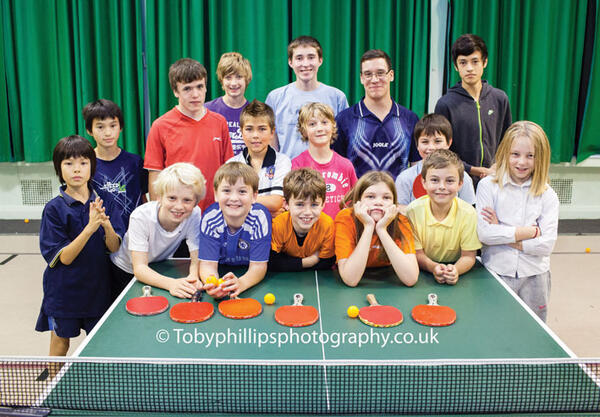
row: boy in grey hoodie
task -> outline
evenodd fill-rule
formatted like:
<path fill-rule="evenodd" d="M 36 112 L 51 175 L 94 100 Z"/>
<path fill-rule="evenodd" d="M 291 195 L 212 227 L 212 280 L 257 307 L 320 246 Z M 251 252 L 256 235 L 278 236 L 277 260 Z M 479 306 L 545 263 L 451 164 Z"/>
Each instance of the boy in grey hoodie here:
<path fill-rule="evenodd" d="M 458 154 L 465 164 L 465 171 L 471 175 L 475 186 L 479 179 L 488 175 L 493 169 L 493 159 L 497 148 L 506 130 L 512 123 L 512 118 L 508 98 L 505 92 L 492 86 L 486 81 L 482 79 L 483 72 L 488 62 L 487 48 L 483 39 L 476 35 L 466 34 L 459 37 L 452 46 L 452 56 L 454 67 L 462 80 L 449 89 L 446 94 L 439 99 L 435 108 L 435 113 L 443 115 L 450 121 L 454 135 L 454 140 L 450 149 Z"/>

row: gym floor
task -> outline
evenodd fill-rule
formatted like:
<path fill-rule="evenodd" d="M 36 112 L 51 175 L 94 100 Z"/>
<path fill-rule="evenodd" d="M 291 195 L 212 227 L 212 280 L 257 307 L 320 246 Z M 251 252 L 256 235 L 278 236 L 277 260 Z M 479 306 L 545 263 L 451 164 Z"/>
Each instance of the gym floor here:
<path fill-rule="evenodd" d="M 598 271 L 600 264 L 600 220 L 587 221 L 560 221 L 559 235 L 551 260 L 552 282 L 551 297 L 547 325 L 580 357 L 600 357 L 600 275 Z M 20 220 L 1 220 L 0 225 L 0 337 L 3 341 L 0 345 L 0 356 L 43 356 L 48 354 L 49 342 L 49 333 L 39 333 L 34 330 L 42 299 L 42 277 L 46 264 L 39 252 L 38 239 L 39 221 L 33 220 L 27 223 Z M 84 338 L 83 332 L 78 338 L 72 339 L 70 353 L 74 351 Z"/>

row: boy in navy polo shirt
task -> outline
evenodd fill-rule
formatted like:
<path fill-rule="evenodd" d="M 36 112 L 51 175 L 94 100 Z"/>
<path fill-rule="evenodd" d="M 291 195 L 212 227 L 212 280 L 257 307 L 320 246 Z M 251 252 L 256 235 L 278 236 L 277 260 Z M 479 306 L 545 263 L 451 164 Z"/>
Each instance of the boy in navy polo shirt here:
<path fill-rule="evenodd" d="M 83 112 L 87 133 L 94 138 L 96 145 L 95 151 L 97 164 L 95 173 L 93 177 L 93 185 L 95 189 L 103 191 L 113 199 L 120 212 L 124 226 L 128 228 L 130 213 L 139 205 L 146 202 L 147 184 L 148 186 L 147 172 L 143 167 L 143 160 L 140 156 L 122 150 L 118 145 L 118 139 L 124 125 L 122 112 L 118 105 L 110 100 L 101 99 L 90 103 L 84 107 Z"/>
<path fill-rule="evenodd" d="M 258 176 L 258 187 L 257 202 L 268 208 L 273 218 L 283 212 L 283 179 L 291 169 L 291 161 L 287 155 L 276 151 L 270 144 L 275 133 L 275 116 L 273 111 L 267 104 L 254 100 L 241 112 L 240 123 L 245 147 L 242 152 L 227 161 L 231 162 L 235 161 L 245 163 L 252 167 Z"/>
<path fill-rule="evenodd" d="M 348 158 L 354 166 L 358 179 L 370 170 L 385 171 L 395 178 L 412 163 L 420 159 L 412 140 L 414 127 L 419 117 L 413 112 L 397 103 L 391 98 L 391 84 L 394 80 L 394 72 L 390 56 L 382 50 L 372 49 L 365 52 L 360 59 L 360 81 L 365 91 L 365 97 L 349 108 L 339 113 L 336 118 L 338 137 L 333 144 L 333 149 L 342 156 Z"/>
<path fill-rule="evenodd" d="M 239 162 L 233 162 L 222 165 L 217 171 L 214 178 L 214 186 L 216 202 L 209 206 L 202 217 L 199 243 L 200 275 L 207 293 L 215 298 L 221 298 L 227 295 L 234 297 L 261 281 L 265 275 L 271 247 L 271 216 L 266 207 L 256 202 L 258 190 L 258 176 L 249 165 Z M 230 271 L 222 277 L 223 282 L 216 286 L 211 283 L 206 283 L 210 276 L 218 277 L 218 267 L 221 264 L 236 266 L 248 266 L 248 270 L 240 278 Z"/>
<path fill-rule="evenodd" d="M 96 168 L 96 158 L 93 148 L 87 140 L 77 135 L 73 135 L 60 140 L 53 152 L 54 168 L 62 184 L 59 195 L 47 203 L 43 211 L 40 232 L 40 247 L 42 255 L 48 263 L 43 280 L 44 295 L 41 309 L 36 326 L 37 331 L 51 331 L 50 356 L 63 356 L 67 353 L 71 337 L 78 336 L 82 328 L 89 333 L 110 305 L 110 261 L 107 252 L 115 252 L 119 248 L 124 227 L 111 199 L 106 200 L 105 207 L 99 193 L 93 189 L 90 182 Z"/>

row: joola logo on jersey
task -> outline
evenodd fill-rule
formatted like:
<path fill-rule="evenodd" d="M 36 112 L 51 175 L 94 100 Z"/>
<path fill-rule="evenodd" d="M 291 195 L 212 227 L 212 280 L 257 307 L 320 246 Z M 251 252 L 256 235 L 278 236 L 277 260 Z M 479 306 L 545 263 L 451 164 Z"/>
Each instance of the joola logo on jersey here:
<path fill-rule="evenodd" d="M 213 141 L 221 141 L 221 137 L 213 137 Z"/>
<path fill-rule="evenodd" d="M 379 142 L 381 143 L 375 143 L 371 146 L 374 148 L 387 148 L 389 145 L 389 143 L 383 143 Z"/>

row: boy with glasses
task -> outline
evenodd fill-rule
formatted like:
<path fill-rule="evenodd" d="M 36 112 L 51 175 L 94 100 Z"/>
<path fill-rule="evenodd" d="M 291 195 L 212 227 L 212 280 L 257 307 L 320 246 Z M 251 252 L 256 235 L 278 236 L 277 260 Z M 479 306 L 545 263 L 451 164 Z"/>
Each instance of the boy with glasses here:
<path fill-rule="evenodd" d="M 419 156 L 411 140 L 418 117 L 415 113 L 401 106 L 391 98 L 390 85 L 394 78 L 394 73 L 389 55 L 381 50 L 372 49 L 364 53 L 360 60 L 361 70 L 360 80 L 365 89 L 365 97 L 356 104 L 338 114 L 336 121 L 338 129 L 338 138 L 333 146 L 334 150 L 351 161 L 355 167 L 358 178 L 369 170 L 387 171 L 394 178 L 412 162 L 418 160 Z"/>

